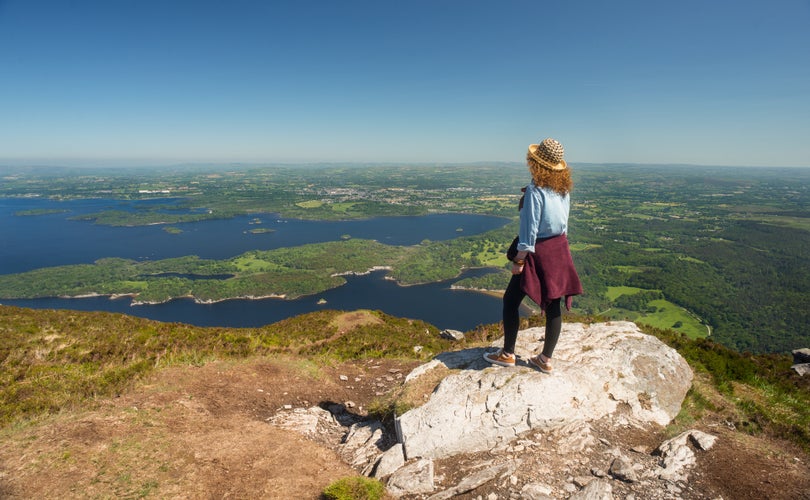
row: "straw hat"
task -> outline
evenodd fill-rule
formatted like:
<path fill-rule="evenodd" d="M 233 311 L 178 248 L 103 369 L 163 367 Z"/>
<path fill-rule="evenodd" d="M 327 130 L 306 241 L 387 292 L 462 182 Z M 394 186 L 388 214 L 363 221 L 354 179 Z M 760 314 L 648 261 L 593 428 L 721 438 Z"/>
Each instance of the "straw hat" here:
<path fill-rule="evenodd" d="M 567 164 L 564 158 L 564 148 L 559 142 L 551 138 L 546 138 L 539 144 L 530 144 L 527 157 L 532 160 L 542 167 L 550 170 L 559 171 L 567 169 Z"/>

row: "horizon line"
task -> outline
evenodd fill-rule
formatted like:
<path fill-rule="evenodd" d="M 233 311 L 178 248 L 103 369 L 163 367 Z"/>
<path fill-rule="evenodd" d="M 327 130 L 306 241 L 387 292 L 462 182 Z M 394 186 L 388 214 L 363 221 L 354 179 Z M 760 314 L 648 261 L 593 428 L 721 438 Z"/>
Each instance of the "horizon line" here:
<path fill-rule="evenodd" d="M 69 168 L 92 169 L 120 169 L 198 167 L 283 167 L 296 166 L 301 167 L 324 166 L 403 166 L 455 166 L 474 165 L 478 166 L 490 164 L 505 165 L 525 165 L 524 161 L 490 160 L 468 161 L 276 161 L 197 161 L 163 162 L 155 160 L 143 160 L 144 163 L 131 163 L 131 160 L 65 160 L 50 162 L 0 158 L 0 168 Z M 744 165 L 673 162 L 662 162 L 658 163 L 621 161 L 599 162 L 590 161 L 584 162 L 569 160 L 569 165 L 596 166 L 640 166 L 663 167 L 700 167 L 723 168 L 773 168 L 796 169 L 810 168 L 810 164 L 806 165 Z"/>

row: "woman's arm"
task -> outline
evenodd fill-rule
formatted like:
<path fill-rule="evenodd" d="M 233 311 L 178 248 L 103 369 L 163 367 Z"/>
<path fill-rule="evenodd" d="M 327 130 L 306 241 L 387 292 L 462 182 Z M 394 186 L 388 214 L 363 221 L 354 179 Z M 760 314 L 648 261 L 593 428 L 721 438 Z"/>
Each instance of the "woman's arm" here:
<path fill-rule="evenodd" d="M 523 259 L 528 252 L 534 252 L 534 245 L 538 232 L 543 209 L 543 201 L 537 188 L 531 183 L 525 192 L 523 208 L 520 211 L 519 236 L 519 242 L 517 246 L 517 250 L 523 253 Z"/>

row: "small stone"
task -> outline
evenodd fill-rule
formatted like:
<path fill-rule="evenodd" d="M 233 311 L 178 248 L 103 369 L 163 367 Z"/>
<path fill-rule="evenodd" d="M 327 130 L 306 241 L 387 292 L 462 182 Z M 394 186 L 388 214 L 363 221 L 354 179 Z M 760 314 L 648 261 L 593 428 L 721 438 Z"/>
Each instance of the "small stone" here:
<path fill-rule="evenodd" d="M 423 346 L 418 345 L 413 347 L 413 352 L 415 353 L 419 353 L 423 350 Z"/>
<path fill-rule="evenodd" d="M 635 482 L 639 479 L 633 467 L 633 463 L 624 457 L 619 457 L 614 459 L 610 467 L 609 472 L 614 478 L 627 482 Z"/>
<path fill-rule="evenodd" d="M 376 478 L 382 478 L 391 474 L 404 465 L 405 461 L 403 448 L 402 444 L 397 443 L 392 447 L 381 455 L 375 466 L 373 476 Z"/>
<path fill-rule="evenodd" d="M 794 358 L 794 364 L 799 364 L 810 363 L 810 348 L 804 348 L 802 349 L 798 349 L 791 351 Z"/>
<path fill-rule="evenodd" d="M 426 459 L 420 459 L 415 462 L 400 468 L 392 474 L 387 484 L 389 492 L 396 496 L 425 494 L 434 491 L 434 468 L 432 460 Z"/>
<path fill-rule="evenodd" d="M 346 401 L 344 404 L 345 407 L 348 408 L 353 408 L 357 405 L 352 401 Z"/>
<path fill-rule="evenodd" d="M 522 498 L 531 500 L 545 498 L 549 497 L 552 494 L 553 490 L 550 486 L 542 483 L 530 483 L 525 485 L 521 490 L 521 496 Z"/>
<path fill-rule="evenodd" d="M 569 497 L 569 500 L 589 500 L 604 499 L 606 500 L 614 498 L 613 493 L 612 486 L 609 481 L 603 480 L 595 480 L 588 484 L 584 489 Z"/>
<path fill-rule="evenodd" d="M 573 483 L 580 488 L 584 488 L 586 486 L 592 481 L 594 480 L 594 477 L 590 476 L 578 476 L 573 478 Z"/>
<path fill-rule="evenodd" d="M 339 378 L 342 381 L 348 381 L 348 376 L 344 375 L 340 375 Z"/>
<path fill-rule="evenodd" d="M 697 447 L 704 451 L 708 450 L 716 443 L 717 437 L 701 431 L 694 430 L 690 433 L 690 437 Z"/>
<path fill-rule="evenodd" d="M 802 363 L 800 364 L 795 364 L 791 367 L 798 375 L 803 376 L 810 374 L 810 363 Z"/>
<path fill-rule="evenodd" d="M 443 338 L 456 341 L 462 340 L 466 337 L 463 332 L 456 330 L 446 329 L 441 331 L 440 336 Z"/>

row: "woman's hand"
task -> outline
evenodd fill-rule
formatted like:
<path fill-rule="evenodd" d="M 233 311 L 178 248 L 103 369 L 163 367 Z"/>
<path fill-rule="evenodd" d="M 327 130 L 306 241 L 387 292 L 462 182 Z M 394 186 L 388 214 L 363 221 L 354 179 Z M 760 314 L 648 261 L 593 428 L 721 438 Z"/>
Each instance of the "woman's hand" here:
<path fill-rule="evenodd" d="M 512 262 L 512 269 L 511 271 L 513 275 L 518 275 L 522 273 L 525 265 L 525 260 L 528 255 L 528 251 L 519 251 L 516 256 Z"/>

